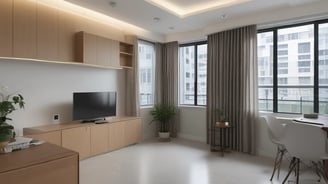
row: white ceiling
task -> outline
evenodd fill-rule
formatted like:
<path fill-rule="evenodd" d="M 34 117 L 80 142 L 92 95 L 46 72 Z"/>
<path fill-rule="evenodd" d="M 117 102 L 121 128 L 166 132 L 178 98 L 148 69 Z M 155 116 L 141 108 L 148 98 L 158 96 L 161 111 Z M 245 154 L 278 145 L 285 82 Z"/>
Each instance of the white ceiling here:
<path fill-rule="evenodd" d="M 229 19 L 234 19 L 258 12 L 273 10 L 281 8 L 291 7 L 319 1 L 328 1 L 326 0 L 255 0 L 246 2 L 229 7 L 209 11 L 183 18 L 181 18 L 149 3 L 144 0 L 64 0 L 74 4 L 96 11 L 137 26 L 156 33 L 166 35 L 174 33 L 190 31 L 200 29 L 208 26 L 220 24 L 224 21 L 229 21 Z M 192 6 L 200 2 L 200 0 L 169 0 L 179 5 L 185 5 L 185 7 Z M 109 2 L 115 2 L 116 6 L 112 7 Z M 158 22 L 154 21 L 154 17 L 158 17 L 160 19 Z M 212 0 L 202 0 L 205 1 L 214 1 Z"/>

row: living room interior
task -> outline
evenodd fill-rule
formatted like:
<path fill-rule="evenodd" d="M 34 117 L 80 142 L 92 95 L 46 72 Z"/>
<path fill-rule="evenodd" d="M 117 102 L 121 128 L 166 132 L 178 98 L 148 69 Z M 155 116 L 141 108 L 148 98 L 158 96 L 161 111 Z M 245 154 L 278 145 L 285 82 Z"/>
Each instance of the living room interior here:
<path fill-rule="evenodd" d="M 212 51 L 207 45 L 215 45 L 217 37 L 231 30 L 253 32 L 258 35 L 267 31 L 277 32 L 279 36 L 279 30 L 292 25 L 314 25 L 316 31 L 328 23 L 328 2 L 324 0 L 284 0 L 270 1 L 254 0 L 226 1 L 222 4 L 218 1 L 204 1 L 204 5 L 195 1 L 116 0 L 93 0 L 2 0 L 0 4 L 0 22 L 3 26 L 0 30 L 0 89 L 24 96 L 25 107 L 9 114 L 17 137 L 45 130 L 47 126 L 60 132 L 60 146 L 63 146 L 64 132 L 72 127 L 60 129 L 58 125 L 69 124 L 74 120 L 73 113 L 73 93 L 82 92 L 99 92 L 112 91 L 116 92 L 116 117 L 132 116 L 133 118 L 112 121 L 140 121 L 140 133 L 123 146 L 115 148 L 107 148 L 99 152 L 80 153 L 78 183 L 247 183 L 281 183 L 288 171 L 289 157 L 283 164 L 279 179 L 275 175 L 274 180 L 270 182 L 277 146 L 271 142 L 263 116 L 268 115 L 290 118 L 297 118 L 306 113 L 318 113 L 322 115 L 328 114 L 318 109 L 298 112 L 285 112 L 275 109 L 265 110 L 263 106 L 257 105 L 257 99 L 261 98 L 259 88 L 261 83 L 253 85 L 252 79 L 259 79 L 249 70 L 245 75 L 254 77 L 247 81 L 235 82 L 242 87 L 244 83 L 248 88 L 240 102 L 245 102 L 248 115 L 236 114 L 239 102 L 226 102 L 225 97 L 209 96 L 203 101 L 195 101 L 189 102 L 182 92 L 181 67 L 179 63 L 183 59 L 179 52 L 186 52 L 186 47 L 207 44 L 206 59 L 214 61 L 207 64 L 207 75 L 211 77 L 212 86 L 205 88 L 209 91 L 221 93 L 219 85 L 235 90 L 219 77 L 234 82 L 240 79 L 230 78 L 229 71 L 244 71 L 235 66 L 227 71 L 218 68 L 214 60 L 227 50 L 219 51 L 222 45 L 218 44 Z M 169 142 L 158 142 L 158 123 L 150 123 L 153 118 L 151 114 L 155 104 L 162 103 L 173 104 L 178 110 L 170 128 L 173 136 Z M 217 149 L 212 151 L 212 146 L 219 138 L 210 128 L 218 121 L 215 111 L 219 108 L 223 110 L 232 127 L 247 127 L 243 129 L 233 128 L 233 138 L 230 134 L 232 151 L 221 156 Z M 151 98 L 143 101 L 140 69 L 140 48 L 141 44 L 153 46 L 153 58 Z M 248 68 L 257 69 L 257 54 L 261 52 L 254 48 L 236 59 L 246 57 L 253 58 L 244 62 L 254 63 Z M 316 174 L 306 172 L 300 174 L 301 181 L 310 183 L 316 180 Z M 111 42 L 114 46 L 103 45 L 94 47 L 87 45 L 92 38 L 96 38 L 98 44 Z M 108 49 L 114 57 L 102 53 L 103 48 Z M 101 58 L 110 57 L 109 63 L 102 63 Z M 251 124 L 239 124 L 245 117 Z M 160 70 L 155 66 L 158 61 L 162 64 Z M 174 11 L 173 5 L 181 8 Z M 78 33 L 82 37 L 79 43 Z M 312 45 L 312 50 L 319 49 Z M 240 178 L 236 177 L 235 173 L 240 174 Z M 244 41 L 251 45 L 253 42 Z M 311 59 L 316 60 L 314 54 Z"/>

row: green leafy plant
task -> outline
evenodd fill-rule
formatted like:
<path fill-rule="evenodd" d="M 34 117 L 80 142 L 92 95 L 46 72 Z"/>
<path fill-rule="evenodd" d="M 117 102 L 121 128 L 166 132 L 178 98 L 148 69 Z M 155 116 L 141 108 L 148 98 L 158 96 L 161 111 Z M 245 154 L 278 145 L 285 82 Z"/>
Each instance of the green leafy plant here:
<path fill-rule="evenodd" d="M 219 122 L 225 122 L 226 120 L 226 118 L 224 114 L 223 110 L 217 109 L 215 109 L 216 117 L 217 117 Z"/>
<path fill-rule="evenodd" d="M 153 117 L 153 120 L 149 123 L 156 121 L 160 123 L 160 132 L 168 132 L 169 130 L 169 120 L 175 116 L 176 112 L 176 107 L 171 105 L 167 105 L 159 104 L 157 105 L 155 105 L 153 111 L 152 109 L 150 113 Z"/>
<path fill-rule="evenodd" d="M 1 86 L 0 97 L 0 142 L 5 141 L 7 141 L 15 137 L 14 127 L 11 125 L 7 123 L 7 121 L 11 121 L 12 119 L 8 117 L 8 115 L 19 108 L 23 109 L 25 104 L 23 96 L 19 94 L 8 94 L 8 95 L 4 93 L 5 88 Z"/>

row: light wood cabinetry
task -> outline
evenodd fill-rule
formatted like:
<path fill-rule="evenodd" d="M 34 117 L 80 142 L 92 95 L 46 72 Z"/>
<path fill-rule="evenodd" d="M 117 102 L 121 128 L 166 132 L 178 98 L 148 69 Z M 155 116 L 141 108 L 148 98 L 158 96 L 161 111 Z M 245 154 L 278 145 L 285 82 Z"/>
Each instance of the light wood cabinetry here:
<path fill-rule="evenodd" d="M 134 66 L 133 61 L 133 55 L 134 49 L 133 45 L 126 43 L 120 42 L 120 65 L 123 67 L 130 68 Z"/>
<path fill-rule="evenodd" d="M 135 120 L 124 121 L 125 125 L 125 144 L 127 145 L 134 144 L 140 142 L 141 136 L 140 138 L 141 132 L 141 121 Z"/>
<path fill-rule="evenodd" d="M 108 141 L 109 145 L 109 149 L 110 151 L 118 149 L 123 147 L 126 145 L 125 142 L 125 121 L 120 122 L 114 123 L 108 126 L 109 134 Z"/>
<path fill-rule="evenodd" d="M 92 126 L 91 127 L 91 155 L 95 155 L 106 152 L 108 151 L 109 141 L 108 136 L 109 138 L 108 125 L 106 124 L 100 124 L 102 125 Z"/>
<path fill-rule="evenodd" d="M 28 137 L 39 140 L 43 140 L 50 143 L 55 144 L 59 146 L 61 146 L 62 142 L 61 137 L 62 139 L 61 132 L 62 131 L 57 130 L 59 131 L 45 132 L 47 133 L 36 134 L 32 134 L 25 136 Z"/>
<path fill-rule="evenodd" d="M 77 18 L 66 12 L 62 11 L 58 11 L 58 55 L 59 61 L 67 62 L 71 62 L 75 61 L 74 54 L 74 36 L 77 31 L 77 25 L 76 27 Z"/>
<path fill-rule="evenodd" d="M 77 127 L 75 128 L 74 128 L 62 130 L 62 146 L 64 147 L 78 152 L 81 159 L 90 156 L 91 140 L 91 136 L 90 127 Z"/>
<path fill-rule="evenodd" d="M 27 59 L 31 59 L 33 61 L 80 65 L 85 66 L 119 69 L 124 68 L 130 68 L 134 66 L 133 61 L 134 45 L 84 32 L 88 31 L 102 35 L 110 34 L 114 38 L 121 40 L 128 40 L 120 33 L 111 33 L 106 26 L 99 23 L 76 15 L 60 9 L 48 6 L 40 2 L 33 0 L 0 0 L 0 22 L 1 26 L 0 33 L 0 57 L 7 57 L 18 60 L 16 58 Z"/>
<path fill-rule="evenodd" d="M 35 1 L 28 0 L 20 1 L 14 0 L 13 3 L 13 56 L 20 58 L 30 58 L 35 59 L 37 55 L 36 36 L 37 10 L 37 6 Z"/>
<path fill-rule="evenodd" d="M 76 43 L 76 61 L 93 65 L 104 66 L 108 67 L 119 68 L 119 42 L 106 38 L 84 32 L 80 32 L 76 34 L 76 39 L 75 37 Z"/>
<path fill-rule="evenodd" d="M 1 183 L 28 184 L 79 184 L 79 166 L 78 155 L 77 153 L 55 145 L 46 143 L 41 145 L 31 147 L 27 149 L 17 151 L 6 154 L 0 154 L 0 179 Z"/>
<path fill-rule="evenodd" d="M 101 124 L 87 123 L 73 122 L 64 124 L 40 126 L 38 127 L 24 128 L 23 131 L 24 136 L 42 140 L 59 145 L 72 150 L 79 152 L 80 156 L 80 159 L 110 151 L 122 148 L 129 145 L 139 143 L 141 139 L 141 118 L 135 117 L 118 117 L 110 120 L 110 123 Z"/>
<path fill-rule="evenodd" d="M 0 3 L 0 26 L 1 24 L 0 33 L 0 56 L 9 57 L 13 56 L 12 55 L 12 22 L 13 0 L 1 0 Z"/>
<path fill-rule="evenodd" d="M 58 14 L 57 9 L 51 8 L 39 3 L 37 5 L 37 59 L 48 60 L 58 60 Z"/>

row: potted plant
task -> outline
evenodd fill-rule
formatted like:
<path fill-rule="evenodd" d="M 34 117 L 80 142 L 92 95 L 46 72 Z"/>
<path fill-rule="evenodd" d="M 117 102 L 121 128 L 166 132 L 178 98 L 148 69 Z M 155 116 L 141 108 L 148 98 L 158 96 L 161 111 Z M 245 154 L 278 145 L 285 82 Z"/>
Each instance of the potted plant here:
<path fill-rule="evenodd" d="M 7 145 L 11 139 L 15 137 L 14 127 L 6 122 L 11 120 L 13 120 L 7 116 L 18 108 L 24 108 L 24 104 L 25 104 L 23 96 L 19 94 L 13 95 L 15 94 L 5 94 L 5 88 L 1 86 L 0 91 L 0 148 L 1 148 Z"/>
<path fill-rule="evenodd" d="M 216 109 L 215 111 L 216 115 L 216 119 L 218 119 L 216 123 L 216 126 L 223 126 L 221 127 L 226 126 L 230 126 L 229 122 L 227 121 L 223 111 L 219 109 Z"/>
<path fill-rule="evenodd" d="M 159 137 L 162 139 L 166 139 L 167 141 L 170 137 L 169 126 L 169 120 L 175 116 L 176 112 L 176 107 L 171 105 L 167 105 L 159 104 L 157 105 L 155 105 L 153 110 L 150 112 L 153 117 L 153 120 L 149 123 L 156 121 L 160 123 Z"/>

